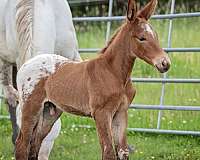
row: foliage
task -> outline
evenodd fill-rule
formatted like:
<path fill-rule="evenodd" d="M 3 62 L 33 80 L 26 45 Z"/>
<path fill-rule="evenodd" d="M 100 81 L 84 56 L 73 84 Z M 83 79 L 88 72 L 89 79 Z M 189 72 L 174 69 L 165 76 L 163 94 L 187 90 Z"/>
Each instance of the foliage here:
<path fill-rule="evenodd" d="M 82 1 L 78 0 L 70 0 L 69 2 L 71 5 L 73 16 L 77 17 L 78 16 L 107 16 L 108 14 L 109 1 L 107 0 L 84 0 Z M 199 12 L 200 10 L 200 5 L 199 0 L 176 0 L 176 6 L 175 11 L 176 13 L 185 12 Z M 124 15 L 126 12 L 127 0 L 113 0 L 114 5 L 113 6 L 113 15 Z M 170 10 L 171 0 L 159 0 L 158 7 L 156 11 L 157 14 L 165 14 L 170 12 Z M 149 0 L 137 0 L 138 8 L 139 8 L 145 5 L 148 1 Z M 79 2 L 81 2 L 81 3 L 77 3 Z"/>

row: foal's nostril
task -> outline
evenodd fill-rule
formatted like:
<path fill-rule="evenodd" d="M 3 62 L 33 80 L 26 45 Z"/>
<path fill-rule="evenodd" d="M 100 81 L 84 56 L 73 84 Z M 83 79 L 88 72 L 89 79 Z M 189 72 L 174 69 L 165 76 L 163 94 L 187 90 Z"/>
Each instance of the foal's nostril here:
<path fill-rule="evenodd" d="M 168 66 L 168 62 L 165 60 L 162 61 L 162 66 L 164 67 Z"/>
<path fill-rule="evenodd" d="M 170 58 L 164 57 L 162 58 L 160 58 L 155 65 L 156 68 L 162 73 L 163 73 L 169 70 L 171 63 L 169 59 Z"/>
<path fill-rule="evenodd" d="M 163 59 L 161 63 L 162 67 L 165 69 L 169 69 L 170 67 L 170 62 L 165 59 Z"/>

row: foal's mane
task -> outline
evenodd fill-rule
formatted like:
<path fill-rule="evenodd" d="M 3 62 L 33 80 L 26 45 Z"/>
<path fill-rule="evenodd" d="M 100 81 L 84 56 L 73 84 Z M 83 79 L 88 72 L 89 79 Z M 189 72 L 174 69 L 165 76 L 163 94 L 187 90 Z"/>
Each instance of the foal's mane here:
<path fill-rule="evenodd" d="M 31 57 L 32 52 L 33 48 L 32 44 L 33 34 L 33 10 L 34 4 L 33 0 L 17 0 L 16 13 L 16 23 L 17 35 L 19 51 L 19 60 L 20 64 L 23 64 L 25 62 L 25 58 L 26 56 Z"/>
<path fill-rule="evenodd" d="M 99 52 L 98 54 L 104 54 L 105 52 L 114 40 L 117 36 L 119 32 L 120 32 L 122 27 L 119 27 L 115 32 L 112 37 L 107 43 L 105 47 L 100 51 Z"/>

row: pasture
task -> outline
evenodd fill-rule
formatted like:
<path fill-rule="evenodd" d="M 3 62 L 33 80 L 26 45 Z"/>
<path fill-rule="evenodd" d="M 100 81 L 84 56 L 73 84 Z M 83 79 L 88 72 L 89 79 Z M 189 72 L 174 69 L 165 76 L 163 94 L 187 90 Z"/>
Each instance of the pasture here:
<path fill-rule="evenodd" d="M 200 160 L 200 137 L 169 135 L 145 134 L 129 132 L 128 135 L 128 143 L 135 146 L 135 154 L 131 154 L 130 159 L 139 160 Z M 55 145 L 50 157 L 50 160 L 60 160 L 64 159 L 77 160 L 81 160 L 85 159 L 92 160 L 96 160 L 100 159 L 100 148 L 95 129 L 78 128 L 77 125 L 89 125 L 94 126 L 92 119 L 81 118 L 67 114 L 62 114 L 62 130 L 58 139 L 56 140 Z M 192 18 L 188 19 L 180 19 L 174 20 L 172 38 L 172 47 L 199 47 L 200 41 L 200 31 L 199 33 L 200 18 Z M 171 78 L 200 78 L 200 53 L 170 53 L 172 64 L 171 68 L 167 75 Z M 166 105 L 179 105 L 200 106 L 200 84 L 167 84 L 166 89 L 164 103 Z M 161 125 L 161 129 L 192 130 L 200 130 L 200 112 L 184 111 L 163 111 L 163 115 Z M 104 45 L 106 29 L 104 23 L 98 23 L 87 28 L 87 31 L 83 31 L 79 26 L 77 29 L 77 34 L 80 48 L 102 48 Z M 138 104 L 159 104 L 161 89 L 161 84 L 139 83 L 134 83 L 137 93 L 133 103 Z M 157 117 L 158 111 L 129 110 L 129 127 L 136 128 L 136 127 L 145 128 L 156 128 Z M 13 148 L 11 142 L 11 126 L 9 120 L 0 120 L 0 160 L 7 160 L 14 159 L 13 154 Z M 133 70 L 132 76 L 137 77 L 163 77 L 154 68 L 146 64 L 138 59 Z M 167 48 L 168 20 L 161 21 L 153 20 L 152 23 L 159 36 L 162 46 Z M 84 54 L 81 55 L 83 59 L 89 59 L 94 58 L 97 54 Z M 119 25 L 119 21 L 113 24 L 112 32 Z M 4 105 L 1 110 L 2 114 L 7 114 Z"/>

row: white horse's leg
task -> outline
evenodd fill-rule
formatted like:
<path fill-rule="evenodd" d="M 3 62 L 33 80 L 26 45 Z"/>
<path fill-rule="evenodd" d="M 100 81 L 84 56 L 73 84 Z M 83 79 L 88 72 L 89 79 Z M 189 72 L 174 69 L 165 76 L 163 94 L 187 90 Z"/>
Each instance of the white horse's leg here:
<path fill-rule="evenodd" d="M 17 138 L 18 127 L 16 121 L 16 110 L 18 98 L 18 94 L 17 90 L 13 87 L 12 82 L 12 65 L 9 63 L 1 59 L 0 60 L 0 82 L 2 82 L 3 89 L 4 95 L 7 101 L 10 115 L 10 119 L 12 123 L 13 132 L 12 139 L 13 144 L 15 144 L 16 136 Z"/>
<path fill-rule="evenodd" d="M 60 132 L 61 128 L 61 122 L 60 117 L 54 124 L 50 132 L 49 133 L 42 142 L 39 152 L 38 160 L 48 160 L 48 158 L 52 149 L 54 142 L 54 141 L 58 136 Z"/>
<path fill-rule="evenodd" d="M 12 65 L 9 63 L 1 59 L 0 60 L 0 72 L 1 76 L 0 74 L 1 79 L 0 79 L 2 82 L 4 94 L 6 99 L 8 100 L 8 104 L 14 107 L 16 107 L 18 99 L 18 95 L 17 90 L 13 87 L 12 80 Z"/>

